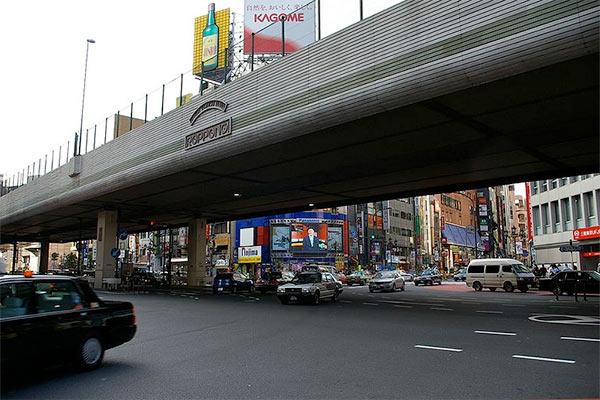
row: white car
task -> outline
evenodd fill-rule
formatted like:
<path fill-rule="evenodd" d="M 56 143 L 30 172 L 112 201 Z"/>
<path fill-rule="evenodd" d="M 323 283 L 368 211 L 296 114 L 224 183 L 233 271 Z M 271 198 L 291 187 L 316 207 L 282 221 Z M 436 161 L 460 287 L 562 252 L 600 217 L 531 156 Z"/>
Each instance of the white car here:
<path fill-rule="evenodd" d="M 283 305 L 296 301 L 309 301 L 316 305 L 320 303 L 322 299 L 329 298 L 333 301 L 336 301 L 342 290 L 338 283 L 333 275 L 327 272 L 308 271 L 299 273 L 293 278 L 291 282 L 281 285 L 277 289 L 277 296 Z"/>
<path fill-rule="evenodd" d="M 372 294 L 375 290 L 384 291 L 395 291 L 399 289 L 404 292 L 405 288 L 405 282 L 399 272 L 395 271 L 383 271 L 376 274 L 369 284 L 369 290 Z"/>

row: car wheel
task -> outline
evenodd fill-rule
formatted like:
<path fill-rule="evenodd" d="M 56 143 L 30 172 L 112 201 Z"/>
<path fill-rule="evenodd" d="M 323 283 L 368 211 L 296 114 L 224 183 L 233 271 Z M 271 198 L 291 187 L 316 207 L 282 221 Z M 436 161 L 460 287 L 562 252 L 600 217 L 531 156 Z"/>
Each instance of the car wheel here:
<path fill-rule="evenodd" d="M 442 281 L 440 280 L 438 283 L 438 285 L 442 285 Z"/>
<path fill-rule="evenodd" d="M 90 334 L 82 340 L 78 350 L 78 364 L 79 368 L 85 371 L 90 371 L 99 367 L 102 362 L 104 354 L 104 346 L 100 338 L 97 334 Z"/>
<path fill-rule="evenodd" d="M 347 286 L 352 286 L 352 283 L 348 282 L 347 281 Z"/>
<path fill-rule="evenodd" d="M 335 290 L 334 295 L 332 297 L 332 302 L 336 303 L 334 302 L 336 302 L 339 295 L 339 294 L 338 290 Z"/>
<path fill-rule="evenodd" d="M 574 292 L 572 291 L 567 291 L 567 295 L 569 296 L 573 296 L 574 294 Z"/>
<path fill-rule="evenodd" d="M 313 296 L 313 304 L 316 305 L 320 304 L 320 295 L 319 291 L 316 291 Z"/>
<path fill-rule="evenodd" d="M 401 291 L 405 291 L 405 284 L 403 283 L 401 287 Z"/>
<path fill-rule="evenodd" d="M 396 292 L 397 291 L 396 284 L 394 283 L 391 290 L 392 292 Z"/>
<path fill-rule="evenodd" d="M 482 291 L 483 288 L 481 283 L 478 281 L 474 281 L 476 282 L 473 282 L 472 286 L 475 291 Z"/>
<path fill-rule="evenodd" d="M 375 291 L 373 289 L 369 289 L 369 292 L 372 293 Z"/>
<path fill-rule="evenodd" d="M 217 295 L 218 293 L 217 289 L 213 289 L 212 291 L 213 295 Z"/>
<path fill-rule="evenodd" d="M 503 289 L 507 292 L 512 292 L 514 291 L 514 287 L 512 283 L 508 281 L 506 281 L 503 285 Z"/>
<path fill-rule="evenodd" d="M 496 287 L 491 287 L 488 289 L 492 292 L 496 291 Z"/>

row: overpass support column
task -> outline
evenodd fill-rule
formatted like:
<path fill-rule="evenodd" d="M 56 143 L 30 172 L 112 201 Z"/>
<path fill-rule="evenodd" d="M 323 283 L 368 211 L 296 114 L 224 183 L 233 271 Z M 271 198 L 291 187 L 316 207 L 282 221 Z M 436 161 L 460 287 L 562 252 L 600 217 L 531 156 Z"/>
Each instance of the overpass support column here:
<path fill-rule="evenodd" d="M 98 289 L 102 287 L 103 278 L 114 278 L 115 268 L 115 260 L 111 255 L 111 250 L 117 247 L 117 236 L 118 218 L 117 211 L 109 210 L 103 210 L 98 213 L 97 232 L 97 244 L 96 265 L 94 287 Z"/>
<path fill-rule="evenodd" d="M 41 274 L 45 274 L 48 272 L 49 254 L 49 243 L 47 242 L 42 242 L 41 244 L 40 255 L 40 259 L 38 273 Z"/>
<path fill-rule="evenodd" d="M 200 218 L 196 218 L 190 221 L 188 228 L 188 263 L 187 284 L 191 287 L 201 287 L 205 284 L 206 278 L 206 270 L 205 266 L 206 260 L 206 219 Z"/>

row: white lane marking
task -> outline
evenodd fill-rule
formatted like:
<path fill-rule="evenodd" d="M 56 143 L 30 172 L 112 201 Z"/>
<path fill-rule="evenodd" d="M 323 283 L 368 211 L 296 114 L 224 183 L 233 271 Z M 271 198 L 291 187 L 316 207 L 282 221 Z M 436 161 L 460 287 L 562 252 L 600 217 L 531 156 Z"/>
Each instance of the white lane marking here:
<path fill-rule="evenodd" d="M 413 308 L 412 306 L 402 305 L 393 305 L 393 307 L 400 308 Z"/>
<path fill-rule="evenodd" d="M 532 321 L 545 323 L 564 324 L 571 324 L 581 326 L 600 326 L 600 318 L 593 316 L 570 315 L 560 314 L 534 314 L 527 318 Z"/>
<path fill-rule="evenodd" d="M 438 350 L 456 352 L 461 352 L 464 350 L 460 349 L 450 348 L 431 346 L 423 345 L 416 345 L 413 347 L 418 348 L 425 349 Z"/>
<path fill-rule="evenodd" d="M 474 332 L 478 334 L 486 334 L 495 335 L 512 336 L 516 336 L 516 333 L 504 332 L 489 331 L 485 331 L 475 330 Z"/>
<path fill-rule="evenodd" d="M 600 342 L 600 339 L 589 338 L 573 337 L 561 337 L 561 340 L 566 340 L 583 341 L 596 342 Z"/>
<path fill-rule="evenodd" d="M 415 305 L 434 306 L 443 306 L 443 304 L 435 303 L 422 303 L 416 302 L 402 301 L 382 300 L 380 301 L 384 303 L 395 304 L 404 304 Z"/>
<path fill-rule="evenodd" d="M 454 311 L 453 309 L 447 308 L 433 307 L 429 308 L 432 310 L 445 311 Z"/>
<path fill-rule="evenodd" d="M 376 303 L 364 302 L 361 304 L 366 305 L 377 306 L 380 305 Z"/>
<path fill-rule="evenodd" d="M 352 301 L 346 300 L 342 300 L 339 302 L 348 304 L 352 303 Z"/>
<path fill-rule="evenodd" d="M 477 312 L 477 313 L 494 314 L 503 314 L 503 312 L 501 311 L 491 311 L 483 310 L 479 310 L 475 312 Z"/>
<path fill-rule="evenodd" d="M 562 363 L 573 364 L 576 362 L 573 360 L 555 359 L 549 358 L 539 357 L 520 355 L 515 355 L 511 356 L 514 358 L 523 359 L 535 360 L 542 361 L 555 362 Z"/>

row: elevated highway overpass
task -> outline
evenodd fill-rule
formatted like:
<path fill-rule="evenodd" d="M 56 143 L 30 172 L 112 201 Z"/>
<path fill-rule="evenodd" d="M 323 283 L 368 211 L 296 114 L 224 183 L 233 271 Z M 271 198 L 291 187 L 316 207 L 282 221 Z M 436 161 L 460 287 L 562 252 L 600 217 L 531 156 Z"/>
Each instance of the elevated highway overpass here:
<path fill-rule="evenodd" d="M 195 96 L 192 101 L 80 157 L 0 198 L 1 241 L 57 241 L 96 237 L 99 211 L 112 210 L 118 217 L 118 225 L 133 231 L 146 229 L 149 218 L 174 226 L 188 224 L 190 220 L 216 221 L 285 211 L 356 203 L 364 201 L 599 171 L 598 41 L 600 1 L 531 0 L 450 2 L 407 0 L 203 96 Z"/>

